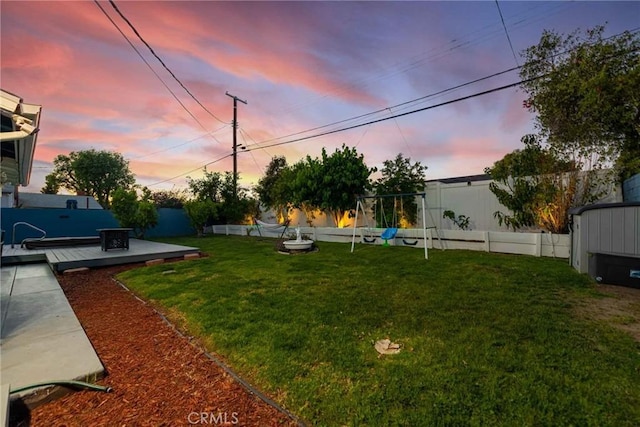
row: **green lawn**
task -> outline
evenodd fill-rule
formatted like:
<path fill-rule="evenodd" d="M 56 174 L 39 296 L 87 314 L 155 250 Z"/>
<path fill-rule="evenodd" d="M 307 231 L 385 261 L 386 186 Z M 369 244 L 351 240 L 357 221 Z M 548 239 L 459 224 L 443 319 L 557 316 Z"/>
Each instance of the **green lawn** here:
<path fill-rule="evenodd" d="M 311 425 L 457 425 L 559 425 L 630 426 L 640 423 L 640 346 L 631 337 L 604 324 L 580 319 L 573 314 L 571 301 L 599 298 L 587 277 L 579 275 L 563 260 L 463 251 L 429 251 L 430 260 L 425 262 L 423 250 L 404 247 L 357 246 L 353 255 L 348 244 L 319 243 L 319 253 L 287 256 L 275 253 L 273 240 L 242 237 L 219 236 L 204 238 L 166 239 L 170 242 L 200 247 L 211 256 L 198 260 L 142 268 L 123 273 L 118 278 L 144 298 L 164 307 L 171 319 L 184 321 L 191 334 L 198 335 L 211 351 L 221 355 L 240 374 Z M 378 357 L 373 342 L 387 337 L 403 345 L 401 354 Z"/>

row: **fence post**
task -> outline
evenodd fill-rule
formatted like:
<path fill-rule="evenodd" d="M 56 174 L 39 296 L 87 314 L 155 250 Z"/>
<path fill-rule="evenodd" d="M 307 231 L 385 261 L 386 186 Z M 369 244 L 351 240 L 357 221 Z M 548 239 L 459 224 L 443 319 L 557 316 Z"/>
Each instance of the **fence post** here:
<path fill-rule="evenodd" d="M 541 257 L 541 244 L 542 240 L 541 238 L 542 234 L 541 233 L 537 233 L 536 235 L 535 233 L 535 254 L 533 254 L 537 257 Z"/>
<path fill-rule="evenodd" d="M 489 231 L 485 231 L 484 234 L 484 248 L 485 252 L 490 252 L 490 239 L 489 235 L 490 235 Z"/>
<path fill-rule="evenodd" d="M 427 231 L 427 240 L 424 245 L 428 245 L 427 248 L 429 248 L 429 249 L 434 247 L 433 244 L 431 228 L 428 228 Z"/>

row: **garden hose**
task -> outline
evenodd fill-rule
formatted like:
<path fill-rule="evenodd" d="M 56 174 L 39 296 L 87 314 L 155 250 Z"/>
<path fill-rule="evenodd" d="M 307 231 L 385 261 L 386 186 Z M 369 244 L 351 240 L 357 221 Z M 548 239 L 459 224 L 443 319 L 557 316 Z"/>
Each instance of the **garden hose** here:
<path fill-rule="evenodd" d="M 84 382 L 71 380 L 58 380 L 56 381 L 50 381 L 37 383 L 21 387 L 10 391 L 10 394 L 22 392 L 30 389 L 47 386 L 56 386 L 54 385 L 73 387 L 92 390 L 97 391 L 104 392 L 108 393 L 112 391 L 112 387 L 98 385 Z"/>

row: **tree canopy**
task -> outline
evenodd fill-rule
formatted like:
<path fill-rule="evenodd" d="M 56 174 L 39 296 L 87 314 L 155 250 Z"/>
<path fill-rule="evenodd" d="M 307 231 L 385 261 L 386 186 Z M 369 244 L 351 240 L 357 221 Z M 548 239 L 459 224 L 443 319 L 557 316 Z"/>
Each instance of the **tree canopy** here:
<path fill-rule="evenodd" d="M 290 168 L 290 172 L 283 174 L 281 178 L 288 194 L 292 206 L 297 208 L 303 211 L 307 218 L 307 222 L 310 226 L 315 217 L 314 211 L 320 209 L 322 202 L 320 195 L 320 184 L 322 181 L 322 165 L 319 159 L 306 156 L 306 158 L 299 161 Z"/>
<path fill-rule="evenodd" d="M 198 236 L 201 237 L 204 233 L 204 227 L 212 218 L 216 218 L 218 215 L 218 210 L 219 204 L 215 203 L 209 199 L 199 200 L 193 199 L 187 201 L 182 205 L 189 219 L 190 223 L 196 230 Z"/>
<path fill-rule="evenodd" d="M 342 221 L 346 212 L 350 212 L 354 208 L 356 196 L 364 193 L 370 186 L 369 176 L 372 171 L 365 164 L 363 155 L 358 153 L 356 149 L 344 145 L 330 154 L 323 148 L 321 158 L 308 156 L 289 167 L 284 157 L 274 157 L 256 189 L 262 204 L 269 208 L 277 210 L 282 216 L 286 216 L 290 207 L 298 208 L 304 212 L 310 226 L 317 210 L 330 214 L 337 226 L 345 225 Z"/>
<path fill-rule="evenodd" d="M 509 210 L 509 212 L 498 211 L 494 213 L 500 225 L 504 224 L 514 230 L 527 227 L 538 227 L 554 233 L 564 233 L 568 231 L 568 211 L 571 207 L 585 203 L 597 197 L 598 180 L 593 171 L 582 171 L 574 162 L 561 159 L 548 147 L 543 147 L 536 135 L 527 135 L 521 139 L 525 147 L 507 154 L 491 167 L 485 169 L 495 182 L 490 183 L 490 189 L 496 196 L 499 202 Z"/>
<path fill-rule="evenodd" d="M 234 179 L 233 173 L 228 171 L 223 174 L 219 172 L 208 172 L 205 167 L 203 177 L 198 179 L 187 178 L 189 190 L 194 197 L 196 201 L 211 201 L 216 207 L 212 208 L 208 205 L 207 209 L 199 209 L 201 205 L 195 205 L 199 210 L 199 214 L 203 211 L 209 211 L 215 213 L 207 222 L 224 224 L 233 223 L 241 223 L 245 222 L 246 216 L 257 214 L 257 205 L 256 201 L 247 196 L 247 189 L 238 187 L 237 192 L 233 190 L 237 182 Z"/>
<path fill-rule="evenodd" d="M 151 199 L 154 205 L 158 208 L 166 208 L 181 209 L 187 199 L 187 197 L 184 190 L 179 190 L 174 189 L 170 190 L 159 190 L 151 192 Z"/>
<path fill-rule="evenodd" d="M 538 44 L 525 50 L 525 63 L 521 70 L 522 88 L 528 93 L 523 105 L 536 115 L 535 122 L 537 134 L 523 137 L 524 148 L 510 153 L 486 170 L 496 182 L 491 184 L 490 189 L 509 212 L 497 211 L 495 215 L 499 222 L 515 229 L 534 226 L 560 234 L 568 231 L 568 210 L 572 207 L 595 201 L 600 197 L 605 184 L 612 180 L 600 170 L 614 165 L 620 181 L 640 171 L 640 40 L 637 34 L 626 32 L 613 37 L 603 38 L 604 26 L 599 26 L 583 33 L 578 30 L 568 35 L 561 35 L 552 31 L 544 31 Z"/>
<path fill-rule="evenodd" d="M 203 171 L 204 176 L 202 178 L 194 179 L 189 176 L 187 178 L 187 182 L 189 190 L 196 200 L 209 200 L 215 203 L 221 202 L 223 199 L 223 175 L 219 172 L 211 172 L 204 168 Z"/>
<path fill-rule="evenodd" d="M 121 188 L 127 190 L 131 188 L 135 182 L 134 176 L 129 169 L 129 164 L 120 153 L 107 151 L 98 151 L 91 149 L 69 153 L 69 155 L 58 155 L 54 160 L 54 170 L 46 178 L 46 186 L 42 189 L 52 193 L 61 187 L 79 194 L 91 195 L 106 209 L 110 207 L 110 202 L 112 194 L 116 189 Z"/>
<path fill-rule="evenodd" d="M 288 178 L 283 178 L 284 175 L 290 172 L 285 156 L 274 156 L 271 160 L 263 177 L 258 182 L 255 191 L 261 202 L 266 208 L 275 210 L 280 219 L 284 219 L 288 213 L 288 206 L 291 200 L 288 198 L 286 182 Z"/>
<path fill-rule="evenodd" d="M 158 222 L 158 213 L 153 203 L 149 189 L 143 187 L 141 197 L 139 198 L 136 190 L 116 189 L 113 194 L 112 207 L 112 211 L 115 217 L 118 221 L 121 227 L 133 228 L 133 232 L 137 238 L 144 238 L 145 231 L 156 226 Z"/>
<path fill-rule="evenodd" d="M 364 156 L 357 153 L 357 149 L 348 147 L 343 144 L 341 148 L 329 155 L 323 147 L 321 158 L 313 158 L 309 156 L 293 165 L 289 171 L 281 174 L 282 185 L 292 205 L 304 211 L 309 225 L 314 218 L 314 211 L 318 210 L 330 214 L 337 226 L 343 226 L 342 220 L 345 213 L 353 209 L 357 195 L 363 194 L 370 185 L 369 179 L 370 171 L 364 161 Z"/>
<path fill-rule="evenodd" d="M 604 165 L 615 165 L 621 181 L 640 171 L 640 39 L 637 33 L 626 32 L 616 37 L 603 38 L 604 26 L 599 26 L 584 32 L 576 31 L 568 35 L 561 35 L 551 31 L 544 31 L 538 44 L 525 50 L 524 54 L 526 61 L 521 70 L 522 86 L 528 96 L 523 105 L 536 114 L 536 126 L 541 138 L 546 139 L 551 149 L 560 159 L 574 161 L 577 166 L 584 169 L 597 168 Z"/>
<path fill-rule="evenodd" d="M 341 221 L 345 213 L 354 209 L 356 197 L 363 194 L 370 187 L 369 176 L 371 172 L 364 161 L 364 156 L 357 153 L 356 147 L 350 148 L 343 144 L 340 150 L 336 149 L 334 153 L 328 155 L 325 149 L 322 150 L 322 155 L 320 177 L 320 198 L 319 205 L 320 209 L 331 214 L 337 226 L 342 226 Z"/>
<path fill-rule="evenodd" d="M 399 153 L 395 159 L 384 161 L 381 171 L 382 177 L 377 180 L 374 185 L 376 195 L 392 194 L 413 193 L 424 191 L 425 185 L 425 174 L 428 166 L 424 166 L 419 162 L 411 163 L 411 159 Z M 406 198 L 401 201 L 390 199 L 383 199 L 384 208 L 389 222 L 394 209 L 398 211 L 399 220 L 403 219 L 409 224 L 415 224 L 417 220 L 417 206 L 415 198 Z M 393 206 L 399 202 L 402 206 Z"/>
<path fill-rule="evenodd" d="M 45 186 L 41 188 L 41 193 L 44 194 L 56 194 L 59 192 L 60 186 L 60 182 L 58 181 L 56 176 L 52 174 L 50 174 L 45 177 Z"/>

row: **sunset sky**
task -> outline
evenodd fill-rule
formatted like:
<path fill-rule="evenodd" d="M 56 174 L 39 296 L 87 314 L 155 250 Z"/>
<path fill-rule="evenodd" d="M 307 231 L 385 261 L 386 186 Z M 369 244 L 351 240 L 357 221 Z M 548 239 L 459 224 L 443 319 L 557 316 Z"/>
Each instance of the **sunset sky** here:
<path fill-rule="evenodd" d="M 210 171 L 232 171 L 232 99 L 224 94 L 228 91 L 249 103 L 238 105 L 239 143 L 249 147 L 237 157 L 242 186 L 255 184 L 274 155 L 285 155 L 290 165 L 307 155 L 319 156 L 323 147 L 330 153 L 343 144 L 356 147 L 371 168 L 400 153 L 427 166 L 427 179 L 476 174 L 520 145 L 520 138 L 533 130 L 533 116 L 521 105 L 526 94 L 514 88 L 342 132 L 291 143 L 295 139 L 407 112 L 519 81 L 518 70 L 435 96 L 427 96 L 522 64 L 521 51 L 537 43 L 544 28 L 564 33 L 607 23 L 605 37 L 640 27 L 640 2 L 500 2 L 506 33 L 496 2 L 264 2 L 114 1 L 118 8 L 201 105 L 196 102 L 162 66 L 108 1 L 87 1 L 32 2 L 3 0 L 1 4 L 1 88 L 43 107 L 31 185 L 26 191 L 39 191 L 56 155 L 90 148 L 118 151 L 129 161 L 138 183 L 156 190 L 186 187 L 185 176 L 200 177 L 205 164 Z M 116 28 L 115 23 L 149 64 L 149 67 Z"/>

